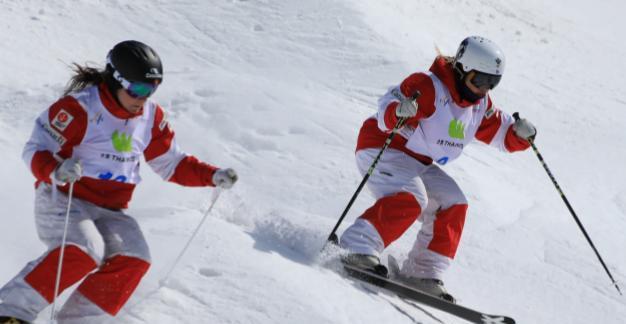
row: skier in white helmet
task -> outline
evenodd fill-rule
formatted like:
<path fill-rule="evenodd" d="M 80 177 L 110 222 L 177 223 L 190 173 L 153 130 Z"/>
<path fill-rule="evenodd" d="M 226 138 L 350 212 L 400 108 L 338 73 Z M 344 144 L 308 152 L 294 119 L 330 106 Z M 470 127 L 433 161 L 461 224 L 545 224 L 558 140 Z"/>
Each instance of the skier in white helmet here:
<path fill-rule="evenodd" d="M 359 134 L 356 152 L 357 165 L 361 173 L 365 174 L 399 119 L 406 119 L 402 127 L 382 156 L 366 185 L 378 200 L 358 218 L 340 237 L 340 246 L 349 252 L 341 260 L 368 270 L 381 272 L 380 253 L 396 240 L 419 218 L 423 223 L 413 247 L 400 270 L 400 277 L 407 285 L 452 302 L 456 299 L 444 289 L 443 275 L 455 255 L 460 241 L 468 206 L 467 198 L 456 182 L 439 167 L 456 159 L 470 142 L 478 140 L 506 152 L 526 150 L 537 133 L 535 128 L 526 118 L 515 121 L 513 117 L 497 108 L 488 93 L 500 83 L 505 67 L 505 57 L 498 46 L 487 38 L 472 36 L 462 41 L 454 57 L 437 56 L 429 71 L 412 74 L 380 98 L 378 113 L 364 121 Z"/>
<path fill-rule="evenodd" d="M 0 324 L 15 324 L 31 322 L 55 299 L 56 276 L 64 228 L 69 189 L 72 182 L 73 194 L 58 293 L 83 280 L 69 297 L 58 315 L 58 323 L 91 323 L 109 319 L 117 314 L 129 298 L 150 266 L 150 251 L 137 221 L 125 212 L 136 186 L 140 182 L 139 161 L 142 156 L 150 167 L 165 180 L 185 186 L 216 186 L 228 189 L 237 181 L 237 174 L 232 168 L 223 169 L 204 163 L 182 151 L 176 143 L 174 132 L 165 118 L 164 110 L 150 98 L 162 83 L 163 71 L 160 58 L 152 48 L 138 41 L 124 41 L 114 46 L 108 54 L 106 68 L 101 70 L 77 65 L 64 96 L 48 108 L 37 118 L 33 132 L 24 149 L 23 158 L 36 179 L 35 219 L 38 235 L 48 248 L 40 257 L 27 264 L 13 279 L 0 289 Z M 101 259 L 93 242 L 104 240 L 104 255 Z M 95 225 L 100 237 L 85 227 L 86 222 Z"/>

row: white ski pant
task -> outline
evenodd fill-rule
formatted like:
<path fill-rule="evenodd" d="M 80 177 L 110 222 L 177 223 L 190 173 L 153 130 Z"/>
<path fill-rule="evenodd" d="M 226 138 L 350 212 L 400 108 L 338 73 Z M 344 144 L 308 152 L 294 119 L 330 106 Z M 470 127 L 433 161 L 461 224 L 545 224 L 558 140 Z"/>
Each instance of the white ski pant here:
<path fill-rule="evenodd" d="M 70 211 L 67 243 L 64 254 L 60 288 L 60 292 L 85 278 L 58 313 L 58 323 L 89 323 L 98 322 L 115 315 L 128 299 L 149 267 L 150 258 L 148 246 L 136 221 L 121 211 L 108 210 L 79 199 L 73 198 Z M 8 283 L 0 289 L 0 315 L 16 317 L 31 322 L 36 318 L 38 314 L 52 302 L 68 200 L 68 196 L 61 192 L 54 193 L 50 185 L 40 184 L 36 191 L 35 206 L 35 215 L 37 231 L 40 238 L 48 247 L 48 251 L 37 259 L 29 263 Z M 101 260 L 93 247 L 100 236 L 104 242 L 104 256 Z"/>
<path fill-rule="evenodd" d="M 468 205 L 465 196 L 455 181 L 436 165 L 425 165 L 412 157 L 398 150 L 388 148 L 383 154 L 366 184 L 377 200 L 375 204 L 364 212 L 341 236 L 340 246 L 354 253 L 380 256 L 381 251 L 401 236 L 419 217 L 423 224 L 407 260 L 403 264 L 401 271 L 404 276 L 420 278 L 435 278 L 440 279 L 454 257 L 460 241 Z M 380 150 L 379 148 L 357 150 L 356 160 L 359 171 L 365 175 Z"/>

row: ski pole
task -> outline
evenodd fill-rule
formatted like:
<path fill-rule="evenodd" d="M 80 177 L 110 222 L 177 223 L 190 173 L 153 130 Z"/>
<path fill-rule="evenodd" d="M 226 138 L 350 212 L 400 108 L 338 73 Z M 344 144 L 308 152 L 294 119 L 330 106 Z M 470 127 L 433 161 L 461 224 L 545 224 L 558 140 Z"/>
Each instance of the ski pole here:
<path fill-rule="evenodd" d="M 336 232 L 355 200 L 373 172 L 384 151 L 385 151 L 392 141 L 392 140 L 397 132 L 402 126 L 406 119 L 407 118 L 400 118 L 395 125 L 390 134 L 387 138 L 383 146 L 376 157 L 353 195 L 344 210 L 336 224 L 332 230 L 322 250 L 323 251 L 326 247 L 329 242 L 334 244 L 338 244 L 338 238 L 335 232 Z"/>
<path fill-rule="evenodd" d="M 571 205 L 560 187 L 552 173 L 548 167 L 542 156 L 539 152 L 535 144 L 533 139 L 528 139 L 529 142 L 532 148 L 555 187 L 583 234 L 595 253 L 598 259 L 614 285 L 620 295 L 623 295 L 617 283 L 613 277 L 607 266 L 602 258 L 580 220 L 574 211 Z M 513 116 L 516 121 L 520 119 L 518 112 L 514 112 Z"/>
<path fill-rule="evenodd" d="M 321 251 L 325 250 L 329 242 L 334 244 L 338 244 L 338 238 L 336 232 L 338 228 L 347 214 L 355 200 L 373 172 L 383 153 L 391 143 L 395 135 L 398 131 L 403 125 L 407 118 L 399 118 L 395 125 L 390 134 L 387 138 L 383 146 L 376 157 L 347 205 L 342 213 L 340 217 L 327 239 Z M 422 94 L 418 91 L 416 91 L 411 98 L 415 100 Z"/>
<path fill-rule="evenodd" d="M 338 238 L 336 232 L 345 217 L 359 194 L 373 172 L 384 151 L 385 151 L 392 141 L 392 140 L 397 132 L 401 127 L 405 120 L 405 118 L 400 118 L 397 122 L 389 136 L 387 138 L 383 146 L 369 168 L 366 174 L 363 178 L 357 189 L 353 195 L 345 208 L 336 224 L 332 230 L 328 238 L 327 237 L 327 242 L 324 246 L 323 250 L 329 242 L 334 244 L 338 244 Z"/>
<path fill-rule="evenodd" d="M 205 212 L 203 217 L 197 226 L 189 239 L 184 247 L 178 255 L 170 269 L 162 280 L 160 281 L 161 285 L 165 284 L 169 278 L 169 277 L 179 262 L 186 251 L 197 234 L 213 208 L 221 192 L 220 188 L 216 188 L 213 192 L 212 198 L 209 206 Z"/>
<path fill-rule="evenodd" d="M 59 293 L 62 268 L 68 229 L 69 223 L 69 217 L 71 206 L 73 194 L 74 182 L 70 182 L 68 197 L 68 201 L 63 233 L 58 264 L 55 283 L 54 293 L 52 302 L 50 323 L 53 324 L 56 319 L 56 312 L 55 310 L 57 297 Z"/>

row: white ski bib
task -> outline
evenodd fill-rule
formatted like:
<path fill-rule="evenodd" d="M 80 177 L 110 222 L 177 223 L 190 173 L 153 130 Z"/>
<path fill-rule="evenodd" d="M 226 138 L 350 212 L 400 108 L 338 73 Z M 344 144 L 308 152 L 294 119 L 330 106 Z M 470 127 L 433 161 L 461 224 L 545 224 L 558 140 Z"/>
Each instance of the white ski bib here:
<path fill-rule="evenodd" d="M 83 176 L 103 180 L 117 181 L 132 184 L 138 184 L 141 180 L 139 173 L 139 162 L 144 150 L 150 142 L 152 136 L 151 132 L 154 122 L 156 107 L 154 103 L 147 101 L 143 108 L 143 115 L 128 119 L 121 119 L 114 116 L 103 106 L 98 89 L 95 85 L 73 95 L 86 111 L 88 116 L 88 122 L 85 135 L 80 145 L 74 147 L 73 157 L 80 159 L 83 169 Z"/>
<path fill-rule="evenodd" d="M 473 140 L 483 118 L 488 106 L 488 100 L 486 96 L 476 105 L 463 108 L 457 105 L 452 98 L 448 89 L 433 73 L 427 73 L 432 80 L 435 90 L 435 113 L 427 119 L 420 120 L 419 125 L 408 139 L 406 146 L 410 150 L 422 155 L 428 156 L 438 163 L 442 165 L 459 157 L 462 152 L 463 148 Z"/>

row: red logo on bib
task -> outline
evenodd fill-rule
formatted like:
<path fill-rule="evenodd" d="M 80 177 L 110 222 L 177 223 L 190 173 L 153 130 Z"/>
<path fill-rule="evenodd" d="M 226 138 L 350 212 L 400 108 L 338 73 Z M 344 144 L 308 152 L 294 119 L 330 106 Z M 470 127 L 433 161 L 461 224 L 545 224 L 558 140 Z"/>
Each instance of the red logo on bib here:
<path fill-rule="evenodd" d="M 60 112 L 58 116 L 58 120 L 61 122 L 67 122 L 68 118 L 69 118 L 67 114 L 64 112 Z"/>
<path fill-rule="evenodd" d="M 64 131 L 71 122 L 72 121 L 74 117 L 67 112 L 65 110 L 61 109 L 54 118 L 50 124 L 60 131 Z"/>

